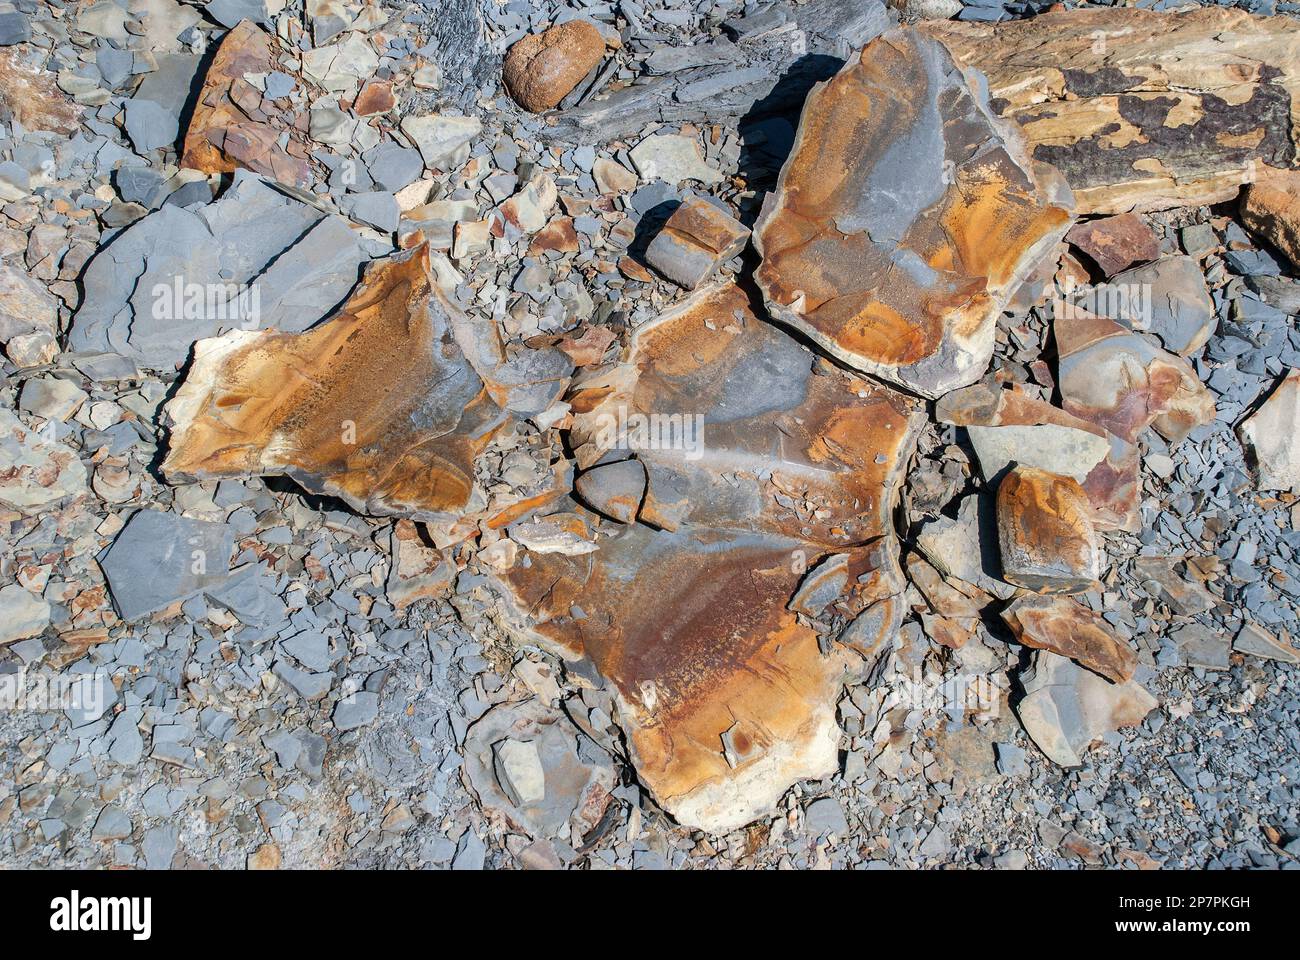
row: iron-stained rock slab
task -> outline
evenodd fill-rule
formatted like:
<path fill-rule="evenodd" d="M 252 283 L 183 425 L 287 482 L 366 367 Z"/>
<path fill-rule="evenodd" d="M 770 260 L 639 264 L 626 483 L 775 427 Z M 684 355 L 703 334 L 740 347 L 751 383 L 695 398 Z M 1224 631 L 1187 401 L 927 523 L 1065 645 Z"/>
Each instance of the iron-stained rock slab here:
<path fill-rule="evenodd" d="M 457 344 L 450 318 L 429 271 L 426 247 L 371 264 L 362 283 L 334 317 L 304 334 L 238 331 L 196 343 L 194 365 L 166 410 L 173 426 L 163 472 L 171 479 L 205 479 L 270 474 L 287 475 L 310 491 L 337 496 L 360 511 L 440 522 L 470 509 L 475 503 L 474 459 L 504 419 Z"/>
<path fill-rule="evenodd" d="M 249 82 L 246 75 L 266 75 L 281 69 L 275 39 L 250 20 L 242 21 L 225 35 L 205 75 L 203 86 L 195 104 L 185 138 L 181 166 L 210 174 L 229 173 L 241 167 L 289 185 L 305 188 L 311 186 L 312 176 L 308 161 L 311 145 L 296 113 L 281 108 L 291 102 L 283 98 L 278 103 Z"/>
<path fill-rule="evenodd" d="M 823 776 L 837 765 L 835 703 L 854 658 L 838 644 L 823 653 L 810 615 L 838 625 L 873 611 L 883 633 L 897 628 L 902 587 L 891 514 L 918 424 L 918 407 L 903 396 L 826 365 L 780 331 L 758 319 L 745 292 L 734 285 L 714 285 L 637 331 L 621 364 L 582 378 L 569 397 L 575 416 L 571 439 L 579 464 L 595 475 L 633 459 L 644 467 L 644 478 L 630 472 L 578 488 L 619 520 L 592 533 L 597 549 L 586 554 L 528 551 L 505 577 L 520 632 L 571 660 L 589 660 L 612 689 L 637 772 L 662 805 L 683 823 L 716 832 L 731 830 L 763 814 L 798 779 Z"/>
<path fill-rule="evenodd" d="M 1067 657 L 1115 683 L 1123 683 L 1131 680 L 1137 665 L 1137 656 L 1101 616 L 1070 598 L 1026 596 L 1018 599 L 1001 614 L 1021 644 Z"/>
<path fill-rule="evenodd" d="M 1101 545 L 1091 519 L 1091 507 L 1083 487 L 1074 479 L 1030 467 L 1019 466 L 1006 474 L 999 484 L 997 496 L 998 528 L 1003 575 L 1007 581 L 1038 593 L 1079 593 L 1096 586 L 1102 559 Z"/>
<path fill-rule="evenodd" d="M 764 260 L 756 274 L 771 314 L 810 336 L 821 348 L 854 367 L 933 397 L 975 381 L 985 370 L 993 350 L 995 318 L 1025 278 L 1070 227 L 1072 203 L 1068 189 L 1052 169 L 1029 161 L 1013 127 L 996 119 L 985 103 L 978 79 L 957 68 L 942 45 L 910 29 L 898 29 L 873 41 L 832 79 L 814 89 L 804 109 L 794 148 L 758 223 L 754 241 Z"/>

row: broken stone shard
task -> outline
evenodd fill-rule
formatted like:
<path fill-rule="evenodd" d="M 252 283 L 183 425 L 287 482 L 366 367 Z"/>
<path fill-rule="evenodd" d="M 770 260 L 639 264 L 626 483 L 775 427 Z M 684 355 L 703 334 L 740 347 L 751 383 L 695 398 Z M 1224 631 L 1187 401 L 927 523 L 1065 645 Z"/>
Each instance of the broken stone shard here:
<path fill-rule="evenodd" d="M 689 197 L 681 203 L 648 246 L 645 254 L 646 262 L 664 276 L 688 290 L 693 290 L 712 275 L 719 265 L 729 260 L 741 251 L 748 239 L 750 231 L 728 213 L 701 197 Z"/>
<path fill-rule="evenodd" d="M 1145 211 L 1229 200 L 1265 166 L 1291 167 L 1298 141 L 1292 108 L 1300 70 L 1300 25 L 1288 17 L 1256 17 L 1239 10 L 1216 7 L 1164 13 L 1126 7 L 1067 10 L 1062 7 L 1033 17 L 1000 23 L 948 22 L 925 24 L 925 33 L 944 42 L 958 63 L 987 75 L 989 97 L 998 114 L 1019 124 L 1034 158 L 1054 165 L 1071 184 L 1080 214 Z"/>
<path fill-rule="evenodd" d="M 1133 329 L 1155 334 L 1167 350 L 1185 357 L 1201 351 L 1217 324 L 1215 308 L 1198 261 L 1189 256 L 1176 255 L 1116 274 L 1109 283 L 1090 288 L 1082 296 L 1088 311 L 1116 320 Z"/>
<path fill-rule="evenodd" d="M 470 727 L 465 738 L 463 777 L 488 811 L 504 819 L 510 827 L 540 839 L 563 839 L 576 846 L 596 827 L 609 804 L 617 779 L 611 759 L 563 716 L 537 698 L 495 706 Z"/>
<path fill-rule="evenodd" d="M 1052 762 L 1065 767 L 1080 766 L 1091 744 L 1106 734 L 1122 728 L 1138 725 L 1159 702 L 1135 679 L 1115 684 L 1093 671 L 1077 665 L 1071 659 L 1041 649 L 1035 654 L 1031 666 L 1020 675 L 1026 695 L 1016 707 L 1019 718 L 1032 739 Z"/>
<path fill-rule="evenodd" d="M 424 537 L 420 529 L 412 520 L 400 519 L 394 523 L 390 544 L 391 564 L 386 584 L 386 597 L 395 609 L 400 611 L 416 601 L 433 599 L 447 595 L 451 590 L 457 571 L 453 561 Z"/>
<path fill-rule="evenodd" d="M 1014 462 L 1079 480 L 1093 509 L 1093 521 L 1099 529 L 1116 529 L 1136 522 L 1139 492 L 1137 448 L 1087 420 L 1014 389 L 997 389 L 981 383 L 948 394 L 936 403 L 936 419 L 966 427 L 986 479 L 992 483 Z"/>
<path fill-rule="evenodd" d="M 605 43 L 600 31 L 589 21 L 575 19 L 551 27 L 543 32 L 523 37 L 512 46 L 503 61 L 502 76 L 505 87 L 515 101 L 526 110 L 537 113 L 557 106 L 604 57 Z"/>
<path fill-rule="evenodd" d="M 50 622 L 51 605 L 40 597 L 34 595 L 19 584 L 8 584 L 0 589 L 0 648 L 16 641 L 40 635 Z"/>
<path fill-rule="evenodd" d="M 569 661 L 589 661 L 611 690 L 638 774 L 662 805 L 683 823 L 716 832 L 731 830 L 768 811 L 795 780 L 825 775 L 837 765 L 835 706 L 850 658 L 840 645 L 822 654 L 817 631 L 789 606 L 795 595 L 824 625 L 847 624 L 868 608 L 889 607 L 876 630 L 891 637 L 901 617 L 902 582 L 890 517 L 917 426 L 918 408 L 904 397 L 816 361 L 803 347 L 756 316 L 746 293 L 735 285 L 710 286 L 636 331 L 622 363 L 584 375 L 568 398 L 575 415 L 570 439 L 579 464 L 596 476 L 618 463 L 636 459 L 641 478 L 629 468 L 583 485 L 594 506 L 626 522 L 592 531 L 599 549 L 589 553 L 533 553 L 503 576 L 519 636 L 542 643 Z M 813 584 L 826 572 L 843 574 L 844 591 L 835 596 Z"/>
<path fill-rule="evenodd" d="M 755 274 L 772 316 L 808 335 L 822 348 L 848 364 L 933 398 L 977 380 L 993 354 L 995 318 L 1043 256 L 1058 243 L 1071 222 L 1070 192 L 1051 168 L 1028 161 L 1014 128 L 991 115 L 976 79 L 957 68 L 941 45 L 906 27 L 874 40 L 830 81 L 815 88 L 805 106 L 794 148 L 757 224 L 754 242 L 764 260 Z"/>
<path fill-rule="evenodd" d="M 471 142 L 481 133 L 482 125 L 478 118 L 449 115 L 432 115 L 408 116 L 401 121 L 401 130 L 413 141 L 420 152 L 426 167 L 433 170 L 445 170 L 456 166 L 468 159 Z"/>
<path fill-rule="evenodd" d="M 470 509 L 475 497 L 474 460 L 504 419 L 456 342 L 455 321 L 430 274 L 427 248 L 423 247 L 371 264 L 356 291 L 331 319 L 302 334 L 237 330 L 196 344 L 194 364 L 166 411 L 174 427 L 163 471 L 171 479 L 206 479 L 270 474 L 287 475 L 310 491 L 337 496 L 361 512 L 440 522 Z"/>
<path fill-rule="evenodd" d="M 999 599 L 1009 600 L 1017 590 L 1002 579 L 1001 563 L 995 546 L 997 535 L 995 509 L 991 498 L 983 498 L 976 493 L 962 499 L 955 517 L 942 516 L 924 525 L 917 535 L 917 544 L 931 564 L 946 577 L 963 581 Z"/>
<path fill-rule="evenodd" d="M 87 493 L 87 471 L 75 451 L 59 443 L 45 439 L 40 432 L 29 427 L 8 410 L 0 410 L 0 504 L 28 515 L 52 508 L 64 500 Z"/>
<path fill-rule="evenodd" d="M 249 75 L 267 75 L 279 70 L 279 60 L 273 37 L 250 20 L 243 20 L 225 35 L 207 71 L 186 132 L 181 166 L 210 174 L 229 173 L 241 167 L 283 183 L 302 188 L 311 187 L 312 173 L 307 159 L 311 148 L 298 116 L 282 110 L 245 78 Z"/>
<path fill-rule="evenodd" d="M 1135 443 L 1143 430 L 1152 425 L 1167 440 L 1180 441 L 1195 427 L 1211 422 L 1215 415 L 1214 397 L 1185 360 L 1158 348 L 1152 341 L 1110 320 L 1067 308 L 1058 311 L 1054 326 L 1059 356 L 1057 379 L 1065 410 L 1099 425 L 1128 443 Z"/>
<path fill-rule="evenodd" d="M 1290 370 L 1256 412 L 1243 422 L 1239 429 L 1240 438 L 1251 450 L 1257 467 L 1258 487 L 1263 490 L 1279 490 L 1300 492 L 1300 370 Z"/>
<path fill-rule="evenodd" d="M 69 349 L 81 352 L 117 352 L 151 369 L 170 370 L 186 361 L 193 341 L 232 329 L 300 331 L 314 324 L 349 294 L 366 257 L 346 220 L 289 197 L 256 175 L 240 170 L 221 197 L 209 204 L 184 208 L 170 204 L 126 228 L 91 260 L 82 279 L 86 293 L 69 333 Z"/>
<path fill-rule="evenodd" d="M 1079 593 L 1095 587 L 1101 568 L 1101 546 L 1091 519 L 1091 508 L 1084 490 L 1076 480 L 1030 467 L 1019 466 L 1006 474 L 999 484 L 997 496 L 998 530 L 1003 576 L 1010 583 L 1041 593 Z"/>
<path fill-rule="evenodd" d="M 234 529 L 224 524 L 197 520 L 155 510 L 141 509 L 133 515 L 111 545 L 99 558 L 118 615 L 127 622 L 137 620 L 224 584 L 229 574 L 229 564 L 234 545 Z"/>
<path fill-rule="evenodd" d="M 1036 596 L 1022 596 L 1002 612 L 1002 617 L 1011 628 L 1018 642 L 1068 658 L 1116 683 L 1123 683 L 1131 679 L 1137 666 L 1137 656 L 1099 614 L 1066 597 Z"/>
<path fill-rule="evenodd" d="M 723 175 L 705 162 L 696 138 L 688 135 L 649 135 L 628 152 L 639 174 L 646 180 L 661 179 L 671 184 L 677 184 L 687 180 L 695 180 L 709 186 L 723 181 Z"/>
<path fill-rule="evenodd" d="M 1233 650 L 1252 656 L 1290 664 L 1300 663 L 1300 651 L 1289 644 L 1281 641 L 1264 629 L 1252 623 L 1245 623 L 1234 639 L 1232 645 Z"/>

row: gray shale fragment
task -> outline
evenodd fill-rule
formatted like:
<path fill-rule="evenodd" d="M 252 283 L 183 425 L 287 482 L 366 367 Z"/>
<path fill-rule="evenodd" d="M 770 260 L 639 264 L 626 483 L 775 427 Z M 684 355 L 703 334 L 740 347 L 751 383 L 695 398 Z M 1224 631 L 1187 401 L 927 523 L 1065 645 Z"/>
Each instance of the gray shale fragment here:
<path fill-rule="evenodd" d="M 234 545 L 234 532 L 228 525 L 197 520 L 145 508 L 134 514 L 99 561 L 109 585 L 114 606 L 122 620 L 134 621 L 221 585 L 229 575 L 230 558 Z"/>
<path fill-rule="evenodd" d="M 185 209 L 170 204 L 132 225 L 91 260 L 84 275 L 85 297 L 72 322 L 69 350 L 120 353 L 148 368 L 168 371 L 187 360 L 192 342 L 236 328 L 297 332 L 312 326 L 347 296 L 357 280 L 365 255 L 345 221 L 293 198 L 254 175 L 238 170 L 230 187 L 213 203 Z"/>

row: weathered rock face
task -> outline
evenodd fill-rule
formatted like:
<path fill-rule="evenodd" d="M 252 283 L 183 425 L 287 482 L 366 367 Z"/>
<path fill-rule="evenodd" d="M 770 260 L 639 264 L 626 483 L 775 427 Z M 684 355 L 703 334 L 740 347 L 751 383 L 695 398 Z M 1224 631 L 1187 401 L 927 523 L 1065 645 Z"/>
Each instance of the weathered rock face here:
<path fill-rule="evenodd" d="M 992 352 L 996 316 L 1042 256 L 1060 240 L 1071 220 L 1069 191 L 1050 168 L 1032 164 L 1024 155 L 1013 127 L 997 122 L 983 101 L 977 82 L 956 67 L 942 46 L 912 29 L 899 29 L 872 42 L 831 80 L 815 89 L 805 106 L 795 146 L 758 224 L 754 239 L 764 261 L 755 275 L 773 316 L 809 335 L 821 347 L 848 364 L 932 397 L 973 382 L 983 373 Z"/>
<path fill-rule="evenodd" d="M 1252 449 L 1258 472 L 1259 489 L 1300 491 L 1300 370 L 1291 370 L 1257 411 L 1241 425 L 1239 432 L 1242 441 Z"/>
<path fill-rule="evenodd" d="M 311 145 L 295 115 L 282 109 L 244 78 L 249 74 L 268 74 L 282 69 L 275 52 L 273 38 L 250 20 L 242 21 L 225 35 L 207 72 L 186 133 L 180 166 L 210 174 L 229 173 L 242 167 L 283 183 L 304 188 L 311 186 L 312 178 L 308 163 Z"/>
<path fill-rule="evenodd" d="M 1136 654 L 1113 630 L 1101 616 L 1073 600 L 1063 597 L 1035 597 L 1026 596 L 1018 599 L 1001 613 L 1019 643 L 1068 658 L 1116 683 L 1125 683 L 1131 679 L 1137 666 Z"/>
<path fill-rule="evenodd" d="M 1068 767 L 1081 765 L 1091 743 L 1109 732 L 1137 725 L 1159 702 L 1134 679 L 1116 684 L 1062 656 L 1043 650 L 1036 654 L 1031 669 L 1020 674 L 1027 695 L 1017 706 L 1017 714 L 1032 739 L 1054 763 Z"/>
<path fill-rule="evenodd" d="M 1263 237 L 1290 260 L 1293 266 L 1300 268 L 1300 172 L 1291 170 L 1279 171 L 1269 170 L 1244 191 L 1240 211 L 1243 222 L 1254 232 Z"/>
<path fill-rule="evenodd" d="M 1286 17 L 1253 17 L 1242 11 L 1214 7 L 1166 14 L 1128 8 L 1060 9 L 1027 19 L 994 24 L 962 22 L 930 23 L 924 33 L 943 41 L 958 62 L 986 73 L 991 101 L 1001 116 L 1019 122 L 1035 159 L 1056 165 L 1073 189 L 1080 214 L 1143 211 L 1229 200 L 1266 165 L 1286 169 L 1296 164 L 1296 115 L 1293 111 L 1300 75 L 1300 24 Z"/>
<path fill-rule="evenodd" d="M 6 119 L 16 119 L 30 130 L 42 130 L 62 134 L 72 134 L 78 130 L 82 107 L 75 103 L 58 88 L 55 73 L 43 68 L 49 55 L 47 50 L 25 45 L 0 48 L 0 111 Z"/>
<path fill-rule="evenodd" d="M 1091 517 L 1091 508 L 1084 489 L 1073 479 L 1022 465 L 1010 471 L 999 484 L 997 498 L 998 529 L 1003 575 L 1008 582 L 1041 593 L 1079 593 L 1094 587 L 1100 574 L 1101 548 Z"/>
<path fill-rule="evenodd" d="M 577 461 L 590 471 L 579 477 L 580 496 L 623 523 L 594 530 L 595 552 L 530 552 L 503 579 L 518 612 L 518 630 L 570 660 L 589 660 L 612 689 L 637 770 L 659 801 L 682 822 L 720 833 L 741 825 L 766 811 L 797 779 L 822 776 L 836 765 L 835 701 L 852 658 L 843 646 L 823 655 L 812 622 L 843 625 L 869 610 L 881 620 L 876 632 L 896 630 L 902 586 L 890 513 L 917 428 L 917 407 L 902 396 L 822 364 L 783 333 L 757 319 L 743 290 L 726 284 L 709 288 L 636 332 L 623 364 L 582 379 L 570 397 L 575 416 L 571 437 Z"/>
<path fill-rule="evenodd" d="M 192 479 L 274 474 L 290 476 L 310 491 L 338 496 L 362 512 L 437 521 L 470 509 L 475 492 L 473 461 L 504 418 L 458 346 L 447 310 L 430 275 L 426 248 L 373 263 L 359 287 L 334 317 L 303 334 L 238 331 L 196 343 L 194 365 L 167 410 L 173 425 L 169 451 L 162 468 L 168 478 Z"/>
<path fill-rule="evenodd" d="M 518 40 L 507 54 L 503 63 L 502 78 L 508 92 L 519 105 L 532 112 L 540 112 L 556 106 L 603 59 L 605 44 L 599 30 L 592 23 L 582 20 L 572 20 Z"/>

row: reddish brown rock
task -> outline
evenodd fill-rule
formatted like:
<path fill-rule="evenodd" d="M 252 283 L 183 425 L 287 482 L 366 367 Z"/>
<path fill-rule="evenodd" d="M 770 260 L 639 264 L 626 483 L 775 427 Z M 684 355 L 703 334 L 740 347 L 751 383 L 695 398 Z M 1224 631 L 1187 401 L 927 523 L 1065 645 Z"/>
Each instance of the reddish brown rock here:
<path fill-rule="evenodd" d="M 370 116 L 390 111 L 397 105 L 391 82 L 386 81 L 372 80 L 367 82 L 358 95 L 353 105 L 354 112 L 360 116 Z"/>
<path fill-rule="evenodd" d="M 742 250 L 751 232 L 732 216 L 712 203 L 700 197 L 688 197 L 672 214 L 646 249 L 646 262 L 664 276 L 688 290 L 693 290 L 712 275 L 719 265 L 729 260 Z"/>
<path fill-rule="evenodd" d="M 1300 84 L 1300 24 L 1287 17 L 1254 17 L 1242 11 L 1215 7 L 1161 13 L 1130 8 L 1056 9 L 1037 16 L 994 24 L 963 22 L 928 23 L 923 30 L 944 42 L 959 63 L 985 73 L 991 102 L 1001 116 L 1019 123 L 1035 159 L 1056 165 L 1073 189 L 1080 214 L 1137 212 L 1230 200 L 1266 166 L 1292 167 L 1298 142 L 1295 104 Z"/>
<path fill-rule="evenodd" d="M 560 217 L 553 220 L 534 235 L 531 240 L 528 249 L 528 256 L 537 256 L 549 251 L 564 253 L 576 253 L 580 248 L 572 217 Z"/>
<path fill-rule="evenodd" d="M 1041 593 L 1078 593 L 1096 587 L 1102 560 L 1101 546 L 1091 518 L 1092 509 L 1084 490 L 1075 479 L 1020 465 L 1007 473 L 999 484 L 997 496 L 997 518 L 1003 578 L 1010 583 Z"/>
<path fill-rule="evenodd" d="M 68 135 L 78 131 L 82 108 L 59 89 L 55 73 L 44 68 L 50 54 L 43 49 L 24 44 L 0 48 L 0 119 L 16 119 L 29 130 L 39 130 Z"/>
<path fill-rule="evenodd" d="M 305 133 L 307 119 L 282 107 L 290 101 L 269 101 L 245 78 L 245 74 L 264 74 L 281 69 L 273 37 L 247 19 L 226 33 L 207 71 L 185 135 L 181 166 L 210 174 L 230 173 L 241 167 L 286 184 L 303 188 L 311 186 L 312 178 L 307 159 L 311 148 Z M 287 134 L 287 145 L 281 146 L 280 139 Z"/>
<path fill-rule="evenodd" d="M 1099 425 L 1129 443 L 1135 443 L 1142 431 L 1151 425 L 1167 439 L 1180 442 L 1192 428 L 1213 421 L 1215 413 L 1214 398 L 1187 361 L 1158 347 L 1153 341 L 1109 319 L 1096 317 L 1080 309 L 1059 309 L 1053 325 L 1059 357 L 1058 381 L 1065 410 Z"/>
<path fill-rule="evenodd" d="M 585 20 L 573 20 L 552 27 L 540 33 L 524 37 L 511 47 L 503 63 L 503 81 L 512 98 L 525 109 L 535 113 L 555 107 L 604 57 L 605 43 L 598 29 Z"/>
<path fill-rule="evenodd" d="M 1100 218 L 1077 224 L 1066 234 L 1066 240 L 1087 255 L 1108 278 L 1128 267 L 1153 260 L 1160 256 L 1159 244 L 1150 227 L 1137 214 L 1127 213 L 1120 215 Z"/>
<path fill-rule="evenodd" d="M 1137 666 L 1137 657 L 1131 647 L 1118 637 L 1102 616 L 1070 598 L 1054 596 L 1022 596 L 1003 611 L 1002 616 L 1015 635 L 1017 642 L 1038 649 L 1046 650 L 1072 660 L 1115 683 L 1124 683 L 1131 679 Z"/>
<path fill-rule="evenodd" d="M 995 320 L 1015 292 L 1062 237 L 1071 220 L 1069 191 L 1052 169 L 1028 160 L 1014 126 L 997 120 L 981 101 L 977 81 L 957 68 L 941 45 L 906 27 L 876 39 L 808 97 L 793 150 L 757 224 L 754 241 L 764 260 L 755 274 L 772 316 L 810 336 L 820 347 L 847 364 L 933 398 L 977 380 L 984 371 L 993 351 Z"/>
<path fill-rule="evenodd" d="M 271 474 L 287 475 L 310 491 L 337 496 L 362 512 L 444 522 L 484 505 L 474 482 L 473 462 L 505 418 L 464 356 L 455 335 L 457 326 L 429 273 L 427 249 L 423 247 L 371 265 L 356 291 L 332 318 L 301 334 L 239 330 L 195 343 L 194 361 L 184 383 L 166 409 L 173 427 L 163 470 L 174 481 Z"/>
<path fill-rule="evenodd" d="M 802 346 L 756 316 L 744 291 L 729 285 L 711 287 L 636 331 L 621 364 L 581 377 L 568 398 L 575 414 L 570 443 L 591 484 L 581 494 L 628 523 L 595 528 L 590 554 L 530 553 L 502 578 L 515 612 L 515 631 L 571 660 L 588 660 L 611 690 L 637 773 L 661 804 L 683 823 L 720 833 L 734 828 L 769 810 L 794 780 L 823 776 L 837 765 L 835 703 L 854 658 L 838 644 L 822 654 L 812 622 L 842 625 L 865 613 L 878 618 L 862 636 L 895 630 L 901 610 L 889 604 L 902 588 L 891 515 L 917 425 L 918 407 L 898 394 L 817 362 Z"/>
<path fill-rule="evenodd" d="M 1288 170 L 1269 170 L 1243 192 L 1240 210 L 1242 220 L 1249 229 L 1263 238 L 1291 261 L 1293 266 L 1300 268 L 1300 171 Z"/>

